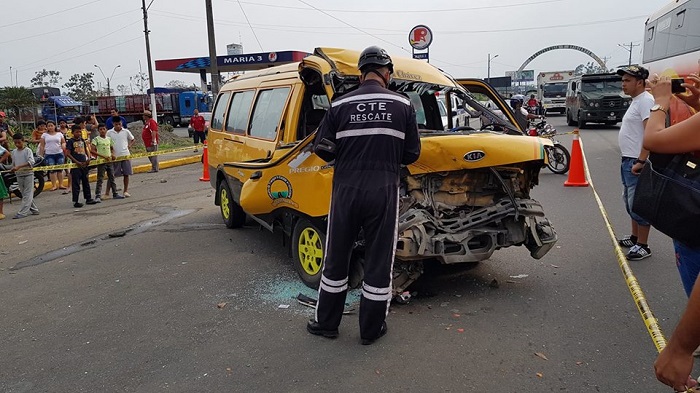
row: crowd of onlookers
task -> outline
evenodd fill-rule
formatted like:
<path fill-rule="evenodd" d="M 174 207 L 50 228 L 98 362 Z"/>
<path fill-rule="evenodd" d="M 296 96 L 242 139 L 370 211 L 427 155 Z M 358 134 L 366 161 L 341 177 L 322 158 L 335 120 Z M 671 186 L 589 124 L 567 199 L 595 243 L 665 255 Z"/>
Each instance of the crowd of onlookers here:
<path fill-rule="evenodd" d="M 119 199 L 131 197 L 128 191 L 129 177 L 133 172 L 129 158 L 131 154 L 130 149 L 136 139 L 127 127 L 126 119 L 118 114 L 117 110 L 112 110 L 111 115 L 105 123 L 99 123 L 94 115 L 83 117 L 76 117 L 71 125 L 62 119 L 57 125 L 54 121 L 40 120 L 30 135 L 24 135 L 20 132 L 13 132 L 5 121 L 6 116 L 4 112 L 0 112 L 0 162 L 3 166 L 3 171 L 13 172 L 16 176 L 17 186 L 22 196 L 21 209 L 12 217 L 19 220 L 31 214 L 38 215 L 39 210 L 33 200 L 34 186 L 34 167 L 38 161 L 37 157 L 43 157 L 43 165 L 53 166 L 73 163 L 77 166 L 69 169 L 48 169 L 48 175 L 51 186 L 50 191 L 63 190 L 62 194 L 72 194 L 72 203 L 75 208 L 81 208 L 84 204 L 80 202 L 81 190 L 86 204 L 93 205 L 109 198 Z M 157 151 L 158 141 L 158 124 L 152 117 L 151 112 L 146 110 L 143 114 L 144 125 L 141 136 L 147 152 Z M 4 181 L 0 181 L 0 219 L 4 219 L 2 200 L 9 196 L 8 187 Z M 94 197 L 90 188 L 88 176 L 91 169 L 96 169 L 97 179 Z M 148 172 L 158 172 L 158 156 L 153 156 L 149 158 L 152 169 Z M 115 180 L 116 177 L 123 177 L 123 192 L 119 195 Z M 90 166 L 91 160 L 103 160 L 97 165 Z M 104 195 L 101 188 L 106 178 L 107 182 Z M 14 149 L 10 150 L 10 139 L 14 145 Z"/>

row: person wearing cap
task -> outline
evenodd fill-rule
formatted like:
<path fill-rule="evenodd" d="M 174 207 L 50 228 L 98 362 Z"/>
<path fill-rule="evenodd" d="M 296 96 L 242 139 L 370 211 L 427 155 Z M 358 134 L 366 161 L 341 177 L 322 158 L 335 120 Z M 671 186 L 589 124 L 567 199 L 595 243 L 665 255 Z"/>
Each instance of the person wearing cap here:
<path fill-rule="evenodd" d="M 623 199 L 627 211 L 631 218 L 631 234 L 618 240 L 620 246 L 630 248 L 626 256 L 628 260 L 640 260 L 651 256 L 651 251 L 648 245 L 648 236 L 651 228 L 649 223 L 632 211 L 632 206 L 638 178 L 649 154 L 643 147 L 644 130 L 651 113 L 651 109 L 654 105 L 654 97 L 645 90 L 646 80 L 649 76 L 649 72 L 643 67 L 633 65 L 618 70 L 617 74 L 622 77 L 622 91 L 633 98 L 623 118 L 618 137 L 618 141 L 621 153 L 621 176 L 623 187 Z"/>
<path fill-rule="evenodd" d="M 319 289 L 318 302 L 315 318 L 307 323 L 307 332 L 328 338 L 337 338 L 348 287 L 348 272 L 352 248 L 362 228 L 366 241 L 364 272 L 359 320 L 361 344 L 371 344 L 387 332 L 386 318 L 392 296 L 392 273 L 398 218 L 398 199 L 401 165 L 408 165 L 419 159 L 420 143 L 415 111 L 409 99 L 388 89 L 393 71 L 393 61 L 384 49 L 374 46 L 364 49 L 359 58 L 360 85 L 357 89 L 333 100 L 315 136 L 314 152 L 327 163 L 335 160 L 330 209 L 328 216 L 328 234 Z"/>
<path fill-rule="evenodd" d="M 0 144 L 4 149 L 9 151 L 9 138 L 12 138 L 12 133 L 9 127 L 9 124 L 6 123 L 6 114 L 4 111 L 0 111 Z"/>
<path fill-rule="evenodd" d="M 152 113 L 148 110 L 144 110 L 143 116 L 144 126 L 142 132 L 142 139 L 147 152 L 153 152 L 157 151 L 158 143 L 158 124 L 152 117 Z M 158 157 L 157 155 L 148 157 L 152 167 L 148 172 L 152 173 L 159 172 Z"/>

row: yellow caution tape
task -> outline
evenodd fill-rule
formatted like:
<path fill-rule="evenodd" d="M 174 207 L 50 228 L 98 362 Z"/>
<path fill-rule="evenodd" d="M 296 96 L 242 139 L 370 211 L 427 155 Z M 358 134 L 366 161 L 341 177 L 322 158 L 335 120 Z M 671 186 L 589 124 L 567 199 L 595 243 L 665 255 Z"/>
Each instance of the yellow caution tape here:
<path fill-rule="evenodd" d="M 116 157 L 115 160 L 95 159 L 91 159 L 89 162 L 88 167 L 93 167 L 102 164 L 134 159 L 139 158 L 156 156 L 185 151 L 190 150 L 198 146 L 189 146 L 186 147 L 150 152 L 132 154 L 128 156 L 124 156 Z M 47 166 L 40 166 L 32 168 L 32 171 L 49 171 L 66 169 L 77 168 L 79 166 L 73 163 L 56 165 Z M 0 173 L 11 172 L 8 170 L 4 171 L 0 171 Z"/>
<path fill-rule="evenodd" d="M 583 141 L 579 139 L 581 147 L 584 165 L 588 180 L 603 218 L 614 247 L 619 266 L 623 274 L 624 278 L 648 332 L 658 352 L 661 352 L 665 347 L 667 343 L 656 318 L 654 316 L 643 292 L 620 246 L 618 245 L 616 237 L 607 212 L 603 205 L 601 199 L 594 186 L 583 148 Z M 688 390 L 688 392 L 693 392 L 693 390 Z"/>

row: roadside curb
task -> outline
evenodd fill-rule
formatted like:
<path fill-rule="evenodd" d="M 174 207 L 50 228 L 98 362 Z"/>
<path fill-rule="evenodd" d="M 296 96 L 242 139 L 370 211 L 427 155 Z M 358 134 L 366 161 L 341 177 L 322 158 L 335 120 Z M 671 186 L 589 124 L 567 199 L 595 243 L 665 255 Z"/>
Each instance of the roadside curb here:
<path fill-rule="evenodd" d="M 159 162 L 159 169 L 164 169 L 201 162 L 201 155 L 192 155 L 194 156 L 185 157 Z M 134 174 L 140 173 L 144 173 L 148 172 L 151 168 L 150 162 L 149 164 L 145 164 L 136 166 L 132 168 Z M 97 177 L 97 173 L 91 173 L 88 178 L 90 182 L 96 182 Z M 52 185 L 50 182 L 46 182 L 43 191 L 47 191 L 51 189 Z M 68 183 L 64 178 L 64 185 Z"/>

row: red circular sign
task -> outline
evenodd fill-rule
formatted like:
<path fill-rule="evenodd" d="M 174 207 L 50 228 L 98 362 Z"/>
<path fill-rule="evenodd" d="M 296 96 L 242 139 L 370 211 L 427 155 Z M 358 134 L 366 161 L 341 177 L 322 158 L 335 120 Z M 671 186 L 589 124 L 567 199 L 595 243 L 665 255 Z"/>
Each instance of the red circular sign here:
<path fill-rule="evenodd" d="M 415 49 L 421 50 L 426 49 L 431 45 L 433 39 L 432 32 L 427 26 L 423 25 L 418 25 L 411 30 L 409 34 L 409 44 Z"/>

